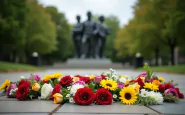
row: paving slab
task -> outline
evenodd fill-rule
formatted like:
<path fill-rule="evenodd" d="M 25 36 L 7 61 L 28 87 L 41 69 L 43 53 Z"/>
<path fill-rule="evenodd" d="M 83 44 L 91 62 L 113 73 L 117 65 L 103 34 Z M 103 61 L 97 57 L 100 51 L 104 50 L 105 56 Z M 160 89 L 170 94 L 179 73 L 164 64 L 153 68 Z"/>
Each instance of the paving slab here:
<path fill-rule="evenodd" d="M 51 101 L 47 101 L 41 100 L 39 101 L 0 101 L 0 113 L 31 113 L 29 112 L 34 113 L 50 113 L 54 110 L 59 106 L 59 104 L 55 104 Z"/>
<path fill-rule="evenodd" d="M 151 108 L 163 114 L 171 114 L 169 115 L 174 114 L 185 114 L 185 102 L 181 101 L 177 103 L 166 103 L 166 102 L 162 105 L 156 105 L 150 106 Z"/>
<path fill-rule="evenodd" d="M 68 113 L 73 114 L 75 113 L 82 114 L 80 113 L 84 114 L 88 114 L 86 113 L 93 114 L 124 114 L 122 113 L 129 114 L 141 114 L 156 113 L 156 112 L 144 106 L 134 105 L 124 105 L 120 103 L 114 103 L 111 105 L 97 105 L 93 104 L 88 106 L 82 106 L 74 104 L 67 103 L 65 104 L 55 112 L 58 113 Z"/>
<path fill-rule="evenodd" d="M 49 115 L 49 113 L 0 113 L 0 115 Z"/>
<path fill-rule="evenodd" d="M 51 115 L 106 115 L 104 114 L 96 114 L 82 113 L 75 113 L 77 114 L 73 113 L 54 113 Z M 120 114 L 123 115 L 145 115 L 143 114 Z M 114 114 L 105 114 L 108 115 L 116 115 Z M 118 115 L 119 115 L 119 114 L 118 113 Z"/>

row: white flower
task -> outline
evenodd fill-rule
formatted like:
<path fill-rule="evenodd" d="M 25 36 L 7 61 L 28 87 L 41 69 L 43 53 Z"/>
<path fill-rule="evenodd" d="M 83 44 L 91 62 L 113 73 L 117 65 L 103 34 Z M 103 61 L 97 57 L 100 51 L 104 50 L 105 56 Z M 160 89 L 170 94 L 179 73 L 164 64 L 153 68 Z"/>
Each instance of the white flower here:
<path fill-rule="evenodd" d="M 119 82 L 126 84 L 126 78 L 123 77 L 119 79 Z"/>
<path fill-rule="evenodd" d="M 49 99 L 52 93 L 53 89 L 51 85 L 52 84 L 44 84 L 41 89 L 41 99 Z"/>
<path fill-rule="evenodd" d="M 75 84 L 73 85 L 72 86 L 70 92 L 71 95 L 72 93 L 73 97 L 79 88 L 83 88 L 84 86 L 80 84 Z"/>
<path fill-rule="evenodd" d="M 116 99 L 117 97 L 117 95 L 115 94 L 113 94 L 113 98 Z"/>
<path fill-rule="evenodd" d="M 75 103 L 72 97 L 71 99 L 70 97 L 69 102 L 71 103 Z"/>
<path fill-rule="evenodd" d="M 20 76 L 21 81 L 22 80 L 26 78 L 24 76 Z"/>
<path fill-rule="evenodd" d="M 154 98 L 157 103 L 158 104 L 162 104 L 164 100 L 162 94 L 158 92 L 150 91 L 149 94 L 150 97 Z"/>
<path fill-rule="evenodd" d="M 67 94 L 66 97 L 69 98 L 70 96 L 70 94 Z"/>
<path fill-rule="evenodd" d="M 149 92 L 144 89 L 141 89 L 141 91 L 140 96 L 143 97 L 148 97 L 149 96 Z"/>

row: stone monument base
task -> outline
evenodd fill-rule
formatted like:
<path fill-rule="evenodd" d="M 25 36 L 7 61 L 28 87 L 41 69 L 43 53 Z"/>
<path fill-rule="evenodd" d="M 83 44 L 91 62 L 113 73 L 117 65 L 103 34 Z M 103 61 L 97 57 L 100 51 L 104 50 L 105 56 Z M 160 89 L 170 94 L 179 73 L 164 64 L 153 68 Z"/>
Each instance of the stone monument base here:
<path fill-rule="evenodd" d="M 71 58 L 67 60 L 66 63 L 60 64 L 62 63 L 57 63 L 53 66 L 56 68 L 84 68 L 82 69 L 91 68 L 101 68 L 105 69 L 114 68 L 123 68 L 122 64 L 118 63 L 112 63 L 112 61 L 111 60 L 106 58 L 104 59 L 81 59 Z"/>

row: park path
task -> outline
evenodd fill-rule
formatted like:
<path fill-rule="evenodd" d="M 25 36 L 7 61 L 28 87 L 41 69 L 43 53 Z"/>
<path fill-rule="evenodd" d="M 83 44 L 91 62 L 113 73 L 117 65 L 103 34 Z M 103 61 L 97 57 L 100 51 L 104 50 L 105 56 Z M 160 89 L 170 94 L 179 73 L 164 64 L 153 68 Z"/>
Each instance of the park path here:
<path fill-rule="evenodd" d="M 30 101 L 17 101 L 17 99 L 9 99 L 4 96 L 0 96 L 0 114 L 5 114 L 9 115 L 16 114 L 28 114 L 26 115 L 34 114 L 45 115 L 50 114 L 57 115 L 61 114 L 66 115 L 79 115 L 81 114 L 86 115 L 84 114 L 92 115 L 109 114 L 109 115 L 125 113 L 123 114 L 137 114 L 141 115 L 146 114 L 153 114 L 151 115 L 158 114 L 184 114 L 185 112 L 184 105 L 185 107 L 185 100 L 181 100 L 179 103 L 173 104 L 165 103 L 162 105 L 151 106 L 149 107 L 135 105 L 131 105 L 129 106 L 118 103 L 114 103 L 113 105 L 107 106 L 94 105 L 88 106 L 79 106 L 72 104 L 67 104 L 61 105 L 55 104 L 51 101 L 36 100 Z M 41 76 L 42 77 L 47 74 L 57 73 L 55 72 L 61 73 L 64 75 L 74 75 L 78 74 L 85 75 L 98 75 L 102 73 L 103 72 L 109 72 L 109 70 L 107 69 L 48 69 L 48 70 L 40 72 L 29 72 L 7 73 L 0 73 L 0 84 L 4 82 L 5 79 L 9 79 L 12 81 L 16 81 L 21 78 L 19 77 L 21 76 L 30 77 L 30 73 L 35 73 Z M 164 73 L 154 73 L 157 75 L 165 78 L 166 81 L 173 79 L 177 84 L 178 82 L 181 92 L 185 94 L 185 75 L 172 74 Z M 132 70 L 127 70 L 119 69 L 115 71 L 121 75 L 127 75 L 132 77 L 136 77 L 141 72 L 137 72 Z"/>

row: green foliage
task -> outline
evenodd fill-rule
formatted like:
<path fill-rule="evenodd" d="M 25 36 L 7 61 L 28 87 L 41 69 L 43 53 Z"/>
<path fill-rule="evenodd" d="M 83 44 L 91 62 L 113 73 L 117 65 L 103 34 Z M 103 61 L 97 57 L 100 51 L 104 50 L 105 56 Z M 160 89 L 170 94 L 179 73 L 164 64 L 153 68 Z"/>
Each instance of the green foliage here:
<path fill-rule="evenodd" d="M 185 65 L 179 65 L 175 66 L 164 66 L 154 67 L 156 66 L 152 67 L 151 66 L 151 70 L 155 72 L 161 72 L 172 73 L 185 74 Z M 141 71 L 145 70 L 143 68 L 139 68 L 135 70 Z"/>
<path fill-rule="evenodd" d="M 43 7 L 36 2 L 35 1 L 33 2 L 28 3 L 29 11 L 29 24 L 26 30 L 27 34 L 26 39 L 26 45 L 25 43 L 26 50 L 29 54 L 29 55 L 33 53 L 34 52 L 38 52 L 39 54 L 43 54 L 50 53 L 55 50 L 56 50 L 57 41 L 56 38 L 56 25 L 52 22 L 51 17 Z"/>
<path fill-rule="evenodd" d="M 151 78 L 153 75 L 153 73 L 150 68 L 148 64 L 146 63 L 145 63 L 143 68 L 144 68 L 147 74 L 147 79 L 151 79 Z"/>
<path fill-rule="evenodd" d="M 157 104 L 157 103 L 154 98 L 150 97 L 151 96 L 145 97 L 138 96 L 138 98 L 135 104 L 137 104 L 147 106 L 153 105 Z"/>
<path fill-rule="evenodd" d="M 63 13 L 59 13 L 55 7 L 54 7 L 48 6 L 50 7 L 46 7 L 47 12 L 51 15 L 52 19 L 52 20 L 55 24 L 57 28 L 56 27 L 57 31 L 57 39 L 58 43 L 57 46 L 57 50 L 53 52 L 48 55 L 45 56 L 46 59 L 48 57 L 53 59 L 50 60 L 56 59 L 54 60 L 60 60 L 64 61 L 68 58 L 73 55 L 73 47 L 71 33 L 72 35 L 72 30 L 66 19 L 64 14 Z"/>
<path fill-rule="evenodd" d="M 0 72 L 8 72 L 15 71 L 13 72 L 18 71 L 40 71 L 44 69 L 37 67 L 31 65 L 23 64 L 19 64 L 7 62 L 4 62 L 0 61 Z"/>
<path fill-rule="evenodd" d="M 164 101 L 169 102 L 178 102 L 179 100 L 180 99 L 176 97 L 171 94 L 166 94 L 168 95 L 164 95 Z"/>

